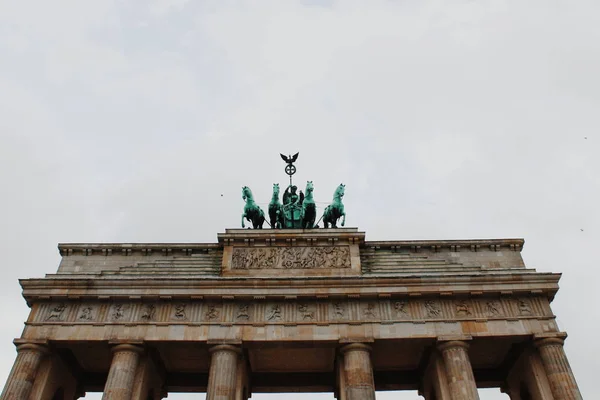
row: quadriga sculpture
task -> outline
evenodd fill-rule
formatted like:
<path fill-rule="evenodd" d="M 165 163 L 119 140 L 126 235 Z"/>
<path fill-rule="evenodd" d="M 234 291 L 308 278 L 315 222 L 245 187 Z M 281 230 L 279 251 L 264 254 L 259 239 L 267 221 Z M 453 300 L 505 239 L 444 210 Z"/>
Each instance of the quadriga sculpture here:
<path fill-rule="evenodd" d="M 305 192 L 305 196 L 302 205 L 302 229 L 311 229 L 315 228 L 316 210 L 316 205 L 313 197 L 313 193 L 314 189 L 312 181 L 307 181 Z"/>
<path fill-rule="evenodd" d="M 242 189 L 242 197 L 245 202 L 244 211 L 242 215 L 241 223 L 243 228 L 245 228 L 245 224 L 244 219 L 246 219 L 252 223 L 254 229 L 262 229 L 263 224 L 265 220 L 265 215 L 262 209 L 258 206 L 254 200 L 252 192 L 249 187 L 245 186 Z"/>
<path fill-rule="evenodd" d="M 336 189 L 333 196 L 333 200 L 331 204 L 326 207 L 324 211 L 323 217 L 324 228 L 329 228 L 329 224 L 333 228 L 337 228 L 337 222 L 339 218 L 342 218 L 341 224 L 342 228 L 345 224 L 345 215 L 344 206 L 342 200 L 345 190 L 345 184 L 340 184 Z"/>
<path fill-rule="evenodd" d="M 271 228 L 275 229 L 279 229 L 283 228 L 284 224 L 284 219 L 283 206 L 279 200 L 280 187 L 278 183 L 273 183 L 273 191 L 272 198 L 268 206 L 268 211 Z"/>

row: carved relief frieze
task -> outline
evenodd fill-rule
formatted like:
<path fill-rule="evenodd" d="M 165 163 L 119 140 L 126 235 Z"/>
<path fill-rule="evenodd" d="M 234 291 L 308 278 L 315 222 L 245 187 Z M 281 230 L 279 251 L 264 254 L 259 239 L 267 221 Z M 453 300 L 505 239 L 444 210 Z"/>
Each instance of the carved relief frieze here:
<path fill-rule="evenodd" d="M 373 302 L 367 302 L 362 309 L 362 316 L 363 318 L 368 320 L 373 319 L 377 319 L 378 317 L 377 307 L 377 303 Z"/>
<path fill-rule="evenodd" d="M 236 306 L 235 321 L 233 322 L 248 322 L 250 319 L 250 304 L 248 303 L 241 303 Z"/>
<path fill-rule="evenodd" d="M 221 307 L 218 305 L 212 303 L 208 303 L 206 307 L 204 314 L 204 320 L 210 322 L 216 322 L 220 320 L 221 316 Z"/>
<path fill-rule="evenodd" d="M 491 317 L 491 318 L 504 316 L 505 314 L 503 310 L 501 302 L 497 300 L 493 299 L 488 299 L 481 302 L 483 306 L 483 313 L 485 317 Z"/>
<path fill-rule="evenodd" d="M 187 321 L 188 319 L 188 315 L 187 304 L 185 303 L 176 303 L 173 308 L 172 315 L 172 320 L 183 321 Z"/>
<path fill-rule="evenodd" d="M 527 299 L 520 299 L 518 300 L 517 301 L 517 305 L 519 313 L 519 315 L 524 316 L 529 316 L 533 314 L 532 306 L 530 301 Z"/>
<path fill-rule="evenodd" d="M 94 321 L 96 317 L 96 312 L 98 312 L 94 309 L 96 308 L 91 305 L 85 304 L 80 307 L 77 318 L 80 321 Z"/>
<path fill-rule="evenodd" d="M 459 317 L 473 316 L 472 305 L 466 300 L 459 300 L 454 303 L 455 309 L 455 315 Z"/>
<path fill-rule="evenodd" d="M 338 301 L 333 301 L 330 305 L 331 310 L 330 314 L 333 321 L 339 321 L 347 319 L 347 306 L 344 302 L 337 300 Z"/>
<path fill-rule="evenodd" d="M 153 304 L 143 304 L 142 307 L 140 317 L 141 320 L 146 322 L 150 321 L 154 321 L 156 316 L 156 306 Z"/>
<path fill-rule="evenodd" d="M 393 305 L 394 317 L 402 319 L 406 319 L 411 317 L 409 305 L 408 301 L 404 300 L 401 300 L 393 302 Z"/>
<path fill-rule="evenodd" d="M 44 324 L 49 323 L 101 323 L 120 324 L 124 323 L 147 324 L 191 323 L 214 324 L 277 324 L 292 325 L 299 324 L 372 323 L 446 321 L 502 319 L 539 318 L 553 317 L 550 308 L 543 306 L 547 299 L 532 297 L 518 297 L 520 298 L 434 299 L 416 299 L 412 298 L 382 299 L 297 299 L 274 302 L 260 300 L 248 301 L 207 302 L 203 301 L 152 303 L 129 302 L 125 301 L 113 303 L 92 302 L 74 303 L 44 303 L 31 322 Z"/>
<path fill-rule="evenodd" d="M 303 321 L 314 321 L 315 319 L 315 310 L 306 303 L 300 303 L 297 307 L 298 312 L 299 316 L 298 320 Z"/>
<path fill-rule="evenodd" d="M 129 317 L 131 309 L 131 305 L 127 303 L 116 303 L 111 306 L 109 313 L 109 320 L 115 322 L 123 322 L 129 320 Z"/>
<path fill-rule="evenodd" d="M 442 311 L 441 306 L 439 301 L 433 300 L 425 300 L 424 303 L 425 316 L 426 318 L 437 319 L 442 318 Z"/>
<path fill-rule="evenodd" d="M 299 247 L 277 247 L 255 248 L 234 248 L 232 255 L 232 270 L 271 269 L 332 269 L 351 268 L 350 251 L 350 246 Z"/>
<path fill-rule="evenodd" d="M 280 304 L 271 304 L 266 308 L 265 317 L 266 321 L 269 322 L 279 322 L 283 320 L 282 315 L 282 308 Z"/>
<path fill-rule="evenodd" d="M 49 311 L 45 319 L 47 321 L 63 321 L 65 318 L 65 312 L 68 306 L 64 303 L 60 303 L 54 305 L 50 307 Z"/>

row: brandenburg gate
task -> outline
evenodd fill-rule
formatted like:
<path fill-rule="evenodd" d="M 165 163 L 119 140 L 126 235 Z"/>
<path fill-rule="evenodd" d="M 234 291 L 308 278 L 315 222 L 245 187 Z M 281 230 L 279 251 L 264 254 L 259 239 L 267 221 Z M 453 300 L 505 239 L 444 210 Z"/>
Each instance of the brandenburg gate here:
<path fill-rule="evenodd" d="M 538 272 L 525 268 L 521 255 L 523 239 L 432 241 L 365 241 L 365 234 L 353 228 L 330 229 L 230 230 L 218 235 L 218 244 L 60 244 L 62 259 L 57 273 L 38 279 L 21 279 L 24 298 L 32 309 L 21 337 L 15 340 L 17 357 L 1 397 L 6 400 L 73 400 L 90 391 L 104 391 L 104 399 L 158 400 L 173 392 L 207 392 L 207 399 L 244 400 L 258 392 L 334 392 L 338 400 L 375 399 L 375 390 L 418 389 L 427 400 L 478 399 L 477 387 L 500 387 L 515 400 L 582 399 L 563 349 L 566 334 L 558 330 L 550 304 L 558 288 L 559 274 Z"/>
<path fill-rule="evenodd" d="M 268 217 L 254 202 L 250 189 L 243 187 L 244 215 L 256 229 L 229 229 L 218 235 L 217 243 L 159 243 L 59 244 L 62 259 L 57 273 L 41 278 L 20 280 L 24 297 L 31 310 L 21 337 L 15 340 L 17 357 L 0 398 L 4 400 L 75 400 L 91 391 L 104 391 L 103 400 L 156 400 L 165 398 L 169 392 L 206 392 L 209 400 L 247 400 L 255 392 L 333 392 L 338 400 L 373 400 L 376 390 L 417 390 L 427 400 L 478 400 L 477 388 L 499 387 L 514 400 L 555 400 L 582 399 L 563 347 L 566 334 L 558 329 L 550 304 L 557 292 L 560 274 L 539 272 L 525 267 L 521 254 L 523 239 L 370 241 L 356 228 L 336 228 L 337 219 L 346 217 L 342 202 L 344 184 L 335 189 L 334 202 L 324 210 L 324 228 L 316 229 L 312 181 L 307 182 L 306 194 L 296 192 L 291 180 L 282 204 L 278 203 L 279 186 L 275 185 Z M 284 157 L 290 178 L 295 157 Z M 260 229 L 265 222 L 278 229 Z"/>

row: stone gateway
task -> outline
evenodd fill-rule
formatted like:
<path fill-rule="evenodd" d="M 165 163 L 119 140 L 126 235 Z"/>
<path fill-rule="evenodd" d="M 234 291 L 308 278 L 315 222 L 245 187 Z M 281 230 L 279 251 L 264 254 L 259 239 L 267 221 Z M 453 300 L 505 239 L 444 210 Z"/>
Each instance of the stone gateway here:
<path fill-rule="evenodd" d="M 354 228 L 330 229 L 234 229 L 218 235 L 218 243 L 198 244 L 59 244 L 62 260 L 57 272 L 40 279 L 21 279 L 24 297 L 31 309 L 22 336 L 15 340 L 17 356 L 0 399 L 4 400 L 75 400 L 90 391 L 102 391 L 104 400 L 159 400 L 171 392 L 205 392 L 210 400 L 246 400 L 255 392 L 333 392 L 338 400 L 375 399 L 375 390 L 417 390 L 428 400 L 478 400 L 477 388 L 499 387 L 514 400 L 549 400 L 582 399 L 562 345 L 567 335 L 558 329 L 550 304 L 558 289 L 560 274 L 539 272 L 526 268 L 521 257 L 523 239 L 419 241 L 365 241 L 365 234 Z"/>

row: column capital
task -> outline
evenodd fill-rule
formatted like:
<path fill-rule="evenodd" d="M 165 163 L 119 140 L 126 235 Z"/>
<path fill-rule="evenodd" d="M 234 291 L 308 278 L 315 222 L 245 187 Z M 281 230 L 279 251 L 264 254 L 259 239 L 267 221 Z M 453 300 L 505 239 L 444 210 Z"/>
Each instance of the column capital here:
<path fill-rule="evenodd" d="M 115 344 L 111 349 L 112 354 L 119 352 L 133 352 L 139 354 L 143 354 L 144 352 L 144 348 L 142 345 L 135 343 L 118 343 L 120 344 Z"/>
<path fill-rule="evenodd" d="M 563 345 L 565 340 L 567 337 L 567 332 L 550 332 L 548 333 L 538 333 L 533 335 L 534 345 L 538 348 L 543 346 L 552 344 L 557 345 Z"/>
<path fill-rule="evenodd" d="M 16 348 L 18 353 L 22 351 L 30 350 L 38 352 L 42 354 L 42 355 L 46 355 L 50 354 L 50 350 L 48 346 L 46 344 L 34 343 L 30 343 L 24 342 L 26 343 L 15 343 Z"/>
<path fill-rule="evenodd" d="M 226 351 L 233 352 L 237 354 L 238 355 L 242 354 L 242 353 L 241 349 L 237 346 L 236 346 L 229 344 L 217 344 L 209 348 L 209 353 L 212 354 L 215 352 Z"/>
<path fill-rule="evenodd" d="M 559 337 L 548 337 L 544 338 L 534 339 L 534 344 L 538 349 L 549 345 L 559 345 L 562 347 L 564 344 L 564 339 Z"/>
<path fill-rule="evenodd" d="M 350 343 L 340 348 L 340 354 L 344 354 L 349 351 L 365 351 L 370 353 L 372 351 L 372 347 L 369 345 L 362 343 Z"/>
<path fill-rule="evenodd" d="M 463 340 L 452 340 L 448 341 L 441 341 L 437 343 L 437 346 L 438 350 L 442 351 L 453 348 L 463 348 L 467 351 L 470 346 L 469 343 Z"/>

